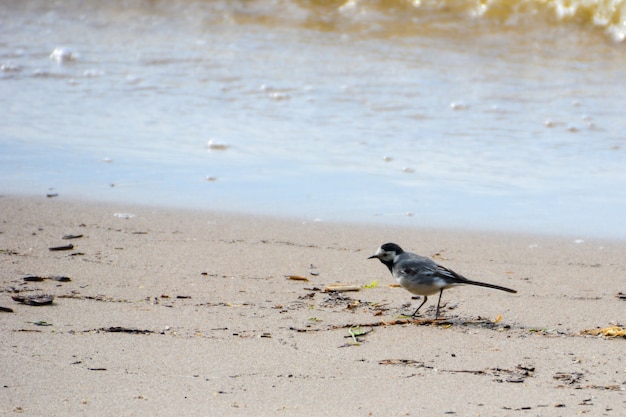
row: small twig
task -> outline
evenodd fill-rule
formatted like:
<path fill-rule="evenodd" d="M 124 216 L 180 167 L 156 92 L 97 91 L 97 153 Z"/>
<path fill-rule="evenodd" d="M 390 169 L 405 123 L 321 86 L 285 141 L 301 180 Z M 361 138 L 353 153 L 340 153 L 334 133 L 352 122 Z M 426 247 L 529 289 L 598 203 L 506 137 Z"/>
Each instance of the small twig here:
<path fill-rule="evenodd" d="M 359 325 L 356 326 L 351 326 L 348 330 L 349 333 L 352 338 L 356 344 L 360 344 L 360 339 L 359 341 L 358 336 L 363 336 L 368 334 L 373 331 L 373 328 L 372 328 L 368 330 L 361 330 Z"/>

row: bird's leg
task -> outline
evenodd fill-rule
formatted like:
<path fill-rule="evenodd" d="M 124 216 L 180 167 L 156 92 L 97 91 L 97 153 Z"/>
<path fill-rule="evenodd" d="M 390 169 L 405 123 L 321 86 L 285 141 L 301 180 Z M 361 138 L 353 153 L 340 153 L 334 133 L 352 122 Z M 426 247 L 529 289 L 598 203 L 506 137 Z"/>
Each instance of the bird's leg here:
<path fill-rule="evenodd" d="M 435 318 L 436 319 L 438 318 L 440 305 L 441 297 L 443 292 L 443 288 L 441 289 L 440 290 L 440 294 L 438 300 L 436 311 Z"/>
<path fill-rule="evenodd" d="M 424 300 L 423 301 L 414 312 L 414 313 L 410 316 L 414 318 L 415 316 L 423 305 L 427 302 L 427 296 L 424 296 Z"/>

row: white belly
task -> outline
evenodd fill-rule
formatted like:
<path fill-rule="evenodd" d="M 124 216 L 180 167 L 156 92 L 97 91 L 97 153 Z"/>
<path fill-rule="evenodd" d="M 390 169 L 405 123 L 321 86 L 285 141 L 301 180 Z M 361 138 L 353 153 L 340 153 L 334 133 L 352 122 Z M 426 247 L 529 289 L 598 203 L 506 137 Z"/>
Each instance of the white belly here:
<path fill-rule="evenodd" d="M 432 295 L 438 293 L 441 289 L 450 286 L 446 285 L 445 281 L 439 278 L 429 279 L 425 282 L 422 280 L 410 279 L 406 277 L 402 277 L 397 279 L 398 283 L 405 289 L 413 294 L 427 296 Z"/>

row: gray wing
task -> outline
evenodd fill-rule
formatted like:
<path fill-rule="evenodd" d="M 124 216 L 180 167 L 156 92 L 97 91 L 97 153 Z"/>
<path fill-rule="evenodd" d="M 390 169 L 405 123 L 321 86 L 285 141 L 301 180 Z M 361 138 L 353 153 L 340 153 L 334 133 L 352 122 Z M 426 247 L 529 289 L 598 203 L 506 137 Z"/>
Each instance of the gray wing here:
<path fill-rule="evenodd" d="M 398 274 L 404 276 L 415 275 L 428 276 L 441 279 L 448 284 L 465 284 L 468 280 L 464 277 L 445 267 L 438 264 L 431 259 L 418 255 L 410 253 L 406 253 L 407 256 L 396 264 Z"/>
<path fill-rule="evenodd" d="M 473 285 L 506 291 L 512 293 L 518 292 L 512 289 L 493 284 L 470 280 L 459 274 L 449 269 L 438 264 L 429 258 L 424 257 L 411 253 L 404 253 L 405 256 L 394 266 L 394 276 L 399 279 L 407 279 L 408 283 L 402 285 L 413 293 L 424 294 L 416 289 L 418 286 L 420 291 L 428 291 L 433 287 L 446 288 L 458 285 Z M 407 288 L 412 286 L 413 289 Z"/>

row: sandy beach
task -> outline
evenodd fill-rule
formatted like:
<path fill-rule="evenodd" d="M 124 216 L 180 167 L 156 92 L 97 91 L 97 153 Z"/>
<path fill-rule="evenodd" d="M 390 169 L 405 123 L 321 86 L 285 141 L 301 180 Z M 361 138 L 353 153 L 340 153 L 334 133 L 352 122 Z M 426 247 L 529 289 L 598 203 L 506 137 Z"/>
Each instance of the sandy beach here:
<path fill-rule="evenodd" d="M 269 218 L 102 203 L 70 202 L 57 198 L 1 196 L 0 201 L 0 308 L 0 353 L 0 414 L 32 416 L 143 416 L 147 415 L 344 416 L 623 416 L 626 409 L 626 338 L 595 334 L 598 330 L 626 325 L 626 243 L 610 240 L 438 230 L 421 230 Z M 431 298 L 416 321 L 403 316 L 419 304 L 405 290 L 396 287 L 387 269 L 376 260 L 366 260 L 383 243 L 391 241 L 434 260 L 470 278 L 514 288 L 517 295 L 469 286 L 444 291 L 441 319 L 432 321 L 437 296 Z M 353 285 L 358 291 L 326 291 L 327 287 L 339 284 Z"/>

